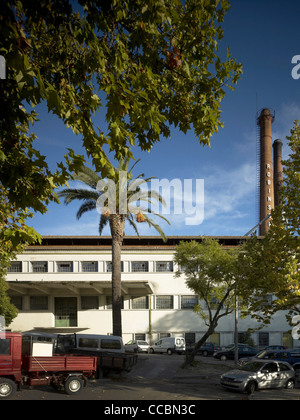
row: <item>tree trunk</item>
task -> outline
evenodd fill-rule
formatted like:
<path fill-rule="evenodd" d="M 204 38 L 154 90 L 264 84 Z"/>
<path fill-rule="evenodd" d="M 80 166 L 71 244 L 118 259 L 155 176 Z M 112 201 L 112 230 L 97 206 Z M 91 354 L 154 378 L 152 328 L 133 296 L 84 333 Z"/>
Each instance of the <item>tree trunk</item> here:
<path fill-rule="evenodd" d="M 185 368 L 189 366 L 193 363 L 194 359 L 197 354 L 198 351 L 202 345 L 206 343 L 207 339 L 214 333 L 215 329 L 215 325 L 211 325 L 208 330 L 204 335 L 196 344 L 194 350 L 190 353 L 186 353 L 186 356 L 185 361 L 182 367 Z"/>
<path fill-rule="evenodd" d="M 125 221 L 124 215 L 112 214 L 109 220 L 112 239 L 112 313 L 113 335 L 122 336 L 122 325 L 121 312 L 122 306 L 121 283 L 121 252 L 123 240 L 124 233 Z"/>

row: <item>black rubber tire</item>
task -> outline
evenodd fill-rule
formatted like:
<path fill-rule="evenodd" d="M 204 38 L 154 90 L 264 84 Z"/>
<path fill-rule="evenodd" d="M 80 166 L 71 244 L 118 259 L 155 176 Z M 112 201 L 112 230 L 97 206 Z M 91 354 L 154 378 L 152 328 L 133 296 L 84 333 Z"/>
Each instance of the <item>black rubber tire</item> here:
<path fill-rule="evenodd" d="M 0 400 L 3 399 L 8 399 L 14 395 L 17 390 L 17 385 L 13 380 L 6 378 L 0 378 Z"/>
<path fill-rule="evenodd" d="M 246 389 L 246 393 L 249 395 L 253 394 L 256 390 L 256 383 L 253 381 L 252 381 L 248 383 Z"/>
<path fill-rule="evenodd" d="M 69 395 L 74 395 L 78 394 L 82 391 L 83 387 L 83 380 L 80 378 L 76 376 L 70 376 L 66 381 L 64 385 L 65 392 Z"/>

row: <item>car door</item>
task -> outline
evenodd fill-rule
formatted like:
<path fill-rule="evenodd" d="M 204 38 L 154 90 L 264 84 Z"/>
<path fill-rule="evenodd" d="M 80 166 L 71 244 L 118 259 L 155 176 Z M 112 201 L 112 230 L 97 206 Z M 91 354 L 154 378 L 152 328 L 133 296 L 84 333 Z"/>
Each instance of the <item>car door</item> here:
<path fill-rule="evenodd" d="M 287 364 L 283 363 L 278 363 L 279 367 L 279 386 L 284 388 L 287 382 L 291 377 L 292 372 L 293 372 Z"/>
<path fill-rule="evenodd" d="M 160 352 L 164 351 L 162 349 L 162 340 L 158 341 L 156 344 L 155 342 L 154 348 L 155 352 Z"/>
<path fill-rule="evenodd" d="M 6 371 L 11 371 L 13 367 L 12 352 L 12 347 L 11 349 L 12 344 L 11 339 L 7 338 L 0 338 L 0 375 Z"/>
<path fill-rule="evenodd" d="M 276 388 L 280 387 L 280 374 L 277 363 L 275 362 L 270 362 L 272 363 L 268 363 L 263 367 L 262 372 L 262 381 L 265 389 L 266 388 Z"/>

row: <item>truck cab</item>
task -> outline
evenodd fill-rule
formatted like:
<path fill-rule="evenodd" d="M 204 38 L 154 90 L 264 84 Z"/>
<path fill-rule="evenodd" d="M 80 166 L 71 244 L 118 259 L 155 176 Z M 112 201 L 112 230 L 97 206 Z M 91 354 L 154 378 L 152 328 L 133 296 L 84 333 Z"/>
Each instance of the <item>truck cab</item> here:
<path fill-rule="evenodd" d="M 6 376 L 11 377 L 17 381 L 21 381 L 21 374 L 22 352 L 22 338 L 21 334 L 15 333 L 1 333 L 0 338 L 0 376 Z"/>

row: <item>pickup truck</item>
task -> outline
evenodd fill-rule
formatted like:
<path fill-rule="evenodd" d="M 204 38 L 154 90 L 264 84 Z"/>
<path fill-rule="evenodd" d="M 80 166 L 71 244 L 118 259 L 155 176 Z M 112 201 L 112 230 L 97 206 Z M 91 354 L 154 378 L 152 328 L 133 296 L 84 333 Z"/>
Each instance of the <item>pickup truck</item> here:
<path fill-rule="evenodd" d="M 88 378 L 94 376 L 97 368 L 97 358 L 88 356 L 70 355 L 37 356 L 22 354 L 22 335 L 18 333 L 2 333 L 0 337 L 0 400 L 9 398 L 19 389 L 24 385 L 34 386 L 35 385 L 50 385 L 56 389 L 64 389 L 67 394 L 74 395 L 80 392 L 87 383 Z"/>
<path fill-rule="evenodd" d="M 123 343 L 121 337 L 105 335 L 83 334 L 75 334 L 58 335 L 56 342 L 56 352 L 65 354 L 70 353 L 75 354 L 92 356 L 97 358 L 97 377 L 101 378 L 110 371 L 121 373 L 122 372 L 128 372 L 137 364 L 138 356 L 134 354 L 125 354 Z"/>

